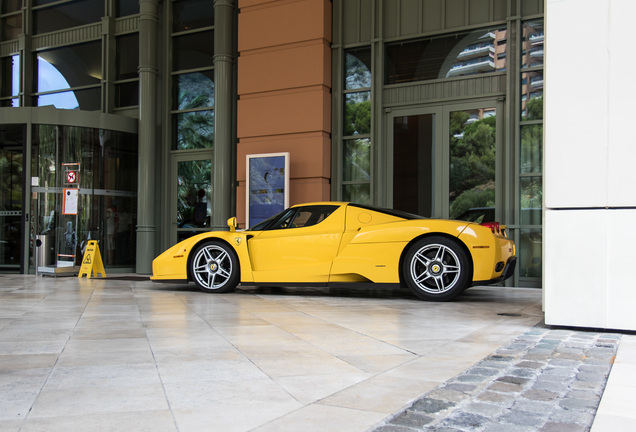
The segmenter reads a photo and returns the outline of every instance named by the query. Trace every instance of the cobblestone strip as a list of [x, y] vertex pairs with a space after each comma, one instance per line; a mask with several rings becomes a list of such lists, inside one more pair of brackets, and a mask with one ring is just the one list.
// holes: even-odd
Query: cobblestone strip
[[582, 432], [590, 429], [619, 345], [620, 334], [603, 333], [536, 327], [517, 338], [459, 375], [427, 393], [405, 410], [372, 429], [375, 432], [411, 432], [415, 431], [448, 432], [468, 431], [475, 432], [528, 432], [532, 431], [549, 432]]

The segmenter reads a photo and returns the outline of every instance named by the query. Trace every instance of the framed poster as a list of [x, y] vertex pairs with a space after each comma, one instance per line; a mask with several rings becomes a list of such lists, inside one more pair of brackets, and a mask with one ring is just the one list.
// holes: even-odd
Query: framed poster
[[279, 153], [247, 155], [246, 165], [247, 169], [246, 218], [247, 228], [251, 227], [280, 212], [289, 206], [289, 152]]

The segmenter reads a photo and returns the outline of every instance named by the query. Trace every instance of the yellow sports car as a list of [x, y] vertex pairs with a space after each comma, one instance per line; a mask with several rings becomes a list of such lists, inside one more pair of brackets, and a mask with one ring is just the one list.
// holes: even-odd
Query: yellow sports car
[[236, 217], [228, 220], [230, 230], [210, 232], [191, 237], [168, 249], [153, 261], [153, 281], [193, 281], [203, 291], [221, 293], [232, 291], [239, 283], [246, 285], [324, 285], [364, 283], [407, 285], [413, 293], [424, 300], [445, 301], [453, 299], [469, 286], [502, 282], [513, 274], [516, 261], [514, 242], [506, 237], [505, 228], [493, 222], [484, 225], [468, 222], [425, 218], [398, 211], [351, 203], [321, 202], [293, 206], [245, 231], [236, 231]]

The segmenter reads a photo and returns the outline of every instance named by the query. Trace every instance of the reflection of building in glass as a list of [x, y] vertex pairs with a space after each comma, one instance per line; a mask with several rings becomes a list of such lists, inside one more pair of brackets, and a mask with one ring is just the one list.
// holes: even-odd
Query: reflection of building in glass
[[522, 97], [522, 117], [532, 117], [532, 113], [528, 113], [528, 104], [530, 100], [543, 98], [543, 86], [544, 82], [543, 75], [544, 41], [544, 28], [542, 23], [532, 21], [527, 23], [523, 27], [522, 54], [522, 63], [524, 68], [532, 70], [522, 75], [521, 89]]
[[466, 47], [457, 55], [456, 61], [446, 75], [447, 78], [500, 71], [505, 70], [506, 64], [506, 30], [494, 30], [483, 34], [477, 38], [477, 40]]

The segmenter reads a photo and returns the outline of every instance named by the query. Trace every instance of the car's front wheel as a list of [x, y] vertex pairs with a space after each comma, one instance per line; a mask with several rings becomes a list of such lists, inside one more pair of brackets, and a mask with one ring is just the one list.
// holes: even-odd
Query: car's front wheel
[[234, 251], [227, 245], [219, 241], [209, 241], [198, 246], [194, 251], [192, 260], [190, 262], [190, 275], [197, 286], [203, 291], [207, 292], [222, 293], [229, 292], [235, 289], [239, 281], [239, 268], [238, 259]]
[[408, 250], [403, 262], [403, 274], [406, 283], [413, 293], [422, 299], [432, 301], [446, 301], [451, 300], [461, 293], [469, 284], [471, 277], [471, 263], [467, 253], [454, 241], [444, 237], [432, 236], [420, 239]]

